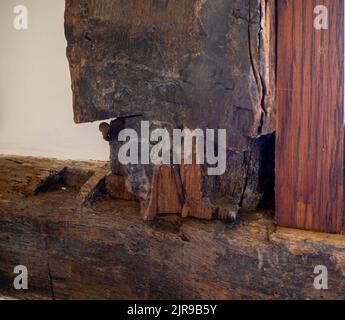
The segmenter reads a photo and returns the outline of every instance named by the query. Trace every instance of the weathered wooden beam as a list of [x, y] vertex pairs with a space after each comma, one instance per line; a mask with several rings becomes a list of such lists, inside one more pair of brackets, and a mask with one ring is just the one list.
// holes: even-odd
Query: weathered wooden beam
[[232, 135], [258, 136], [258, 131], [265, 133], [274, 131], [273, 113], [274, 83], [274, 27], [275, 1], [269, 0], [232, 1], [222, 0], [216, 2], [197, 0], [167, 0], [163, 1], [145, 0], [122, 1], [118, 0], [66, 0], [65, 26], [74, 98], [73, 104], [76, 122], [86, 122], [136, 114], [142, 114], [156, 120], [186, 125], [191, 128], [216, 124], [227, 127]]
[[[203, 208], [206, 201], [213, 206], [218, 202], [226, 202], [230, 206], [241, 206], [248, 209], [256, 208], [269, 193], [273, 191], [273, 166], [265, 164], [273, 162], [273, 153], [266, 151], [273, 148], [272, 139], [266, 137], [275, 131], [275, 0], [221, 0], [213, 1], [191, 0], [168, 0], [164, 1], [144, 0], [123, 1], [117, 0], [66, 0], [65, 27], [68, 45], [67, 54], [70, 66], [73, 95], [74, 118], [77, 123], [141, 114], [141, 117], [126, 121], [126, 128], [139, 130], [140, 120], [150, 120], [153, 127], [170, 130], [180, 128], [227, 129], [227, 172], [219, 177], [208, 177], [202, 169], [200, 178], [201, 188], [196, 207]], [[142, 202], [154, 203], [150, 196], [156, 193], [152, 189], [156, 168], [139, 165], [128, 167], [124, 176], [136, 195], [142, 197]], [[122, 175], [117, 170], [117, 152], [120, 144], [113, 141], [110, 145], [112, 172], [117, 175]], [[201, 210], [203, 216], [211, 216], [210, 210]], [[265, 175], [272, 183], [264, 183]], [[265, 171], [269, 167], [271, 172]]]
[[[78, 190], [67, 186], [65, 190], [60, 190], [18, 198], [16, 190], [9, 188], [6, 202], [0, 202], [0, 292], [4, 295], [18, 298], [95, 299], [331, 299], [345, 299], [345, 236], [276, 228], [271, 213], [241, 213], [236, 224], [227, 224], [217, 221], [210, 222], [173, 215], [163, 216], [150, 223], [143, 222], [140, 216], [138, 202], [114, 201], [108, 198], [97, 201], [91, 208], [80, 207], [77, 197]], [[0, 167], [9, 169], [0, 174], [2, 181], [11, 181], [11, 176], [15, 171], [19, 176], [30, 171], [35, 177], [40, 169], [35, 167], [34, 163], [40, 163], [42, 168], [43, 161], [30, 161], [30, 166], [25, 158], [16, 158], [22, 165], [0, 158]], [[13, 288], [13, 267], [20, 264], [27, 266], [29, 271], [29, 291], [16, 292]], [[328, 268], [328, 291], [319, 291], [314, 288], [314, 268], [320, 264]], [[55, 162], [48, 161], [46, 169]], [[70, 163], [66, 162], [63, 166], [69, 168]]]
[[318, 29], [314, 27], [316, 2], [312, 0], [278, 0], [278, 89], [278, 114], [276, 156], [276, 210], [277, 222], [281, 226], [332, 232], [341, 232], [344, 223], [343, 186], [344, 156], [344, 35], [344, 0], [326, 0], [321, 3], [328, 9], [323, 19], [329, 29]]

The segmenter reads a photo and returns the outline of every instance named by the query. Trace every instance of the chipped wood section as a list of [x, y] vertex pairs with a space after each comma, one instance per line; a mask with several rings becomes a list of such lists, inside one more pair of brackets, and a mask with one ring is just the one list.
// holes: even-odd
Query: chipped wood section
[[109, 175], [106, 179], [106, 188], [109, 194], [115, 199], [127, 200], [132, 201], [136, 200], [140, 202], [141, 215], [145, 221], [154, 220], [158, 215], [165, 214], [180, 214], [183, 218], [192, 217], [200, 219], [210, 220], [218, 218], [223, 221], [234, 221], [240, 208], [238, 205], [233, 205], [226, 199], [219, 199], [215, 204], [211, 204], [208, 199], [203, 197], [201, 189], [201, 166], [195, 165], [184, 165], [178, 166], [179, 173], [181, 178], [183, 197], [185, 201], [182, 207], [180, 196], [172, 167], [164, 165], [155, 167], [150, 189], [149, 197], [144, 199], [132, 193], [128, 192], [127, 181], [125, 177], [114, 175]]
[[84, 185], [82, 186], [80, 190], [77, 198], [83, 206], [88, 206], [92, 205], [95, 200], [102, 194], [102, 191], [104, 193], [106, 189], [105, 183], [106, 177], [109, 173], [109, 166], [105, 165], [103, 168], [97, 168], [97, 169]]
[[[107, 177], [106, 186], [108, 192], [114, 199], [133, 200], [133, 197], [140, 202], [141, 212], [143, 219], [147, 221], [155, 219], [156, 216], [162, 214], [181, 214], [183, 218], [190, 217], [209, 220], [220, 218], [221, 220], [232, 221], [236, 219], [236, 215], [240, 206], [232, 204], [230, 200], [225, 198], [212, 201], [218, 205], [211, 204], [208, 198], [203, 196], [202, 185], [202, 166], [196, 164], [195, 142], [194, 141], [193, 156], [193, 164], [189, 165], [184, 164], [175, 166], [161, 165], [152, 166], [153, 172], [151, 180], [146, 179], [146, 172], [143, 166], [138, 166], [135, 171], [135, 181], [127, 169], [120, 165], [115, 166], [123, 176], [112, 174]], [[148, 191], [142, 192], [146, 187]], [[134, 187], [139, 187], [134, 190]]]
[[[185, 192], [186, 198], [186, 202], [183, 208], [182, 213], [182, 217], [192, 217], [209, 220], [214, 218], [216, 210], [216, 208], [209, 203], [208, 199], [204, 198], [202, 192], [201, 166], [194, 163], [195, 164], [189, 165], [181, 165], [181, 177]], [[195, 153], [194, 158], [195, 160]]]
[[[116, 201], [106, 197], [94, 203], [92, 208], [80, 207], [76, 197], [78, 190], [71, 188], [22, 197], [18, 200], [17, 191], [8, 188], [8, 202], [0, 202], [0, 295], [23, 299], [127, 299], [326, 299], [345, 299], [345, 236], [333, 235], [281, 228], [276, 229], [271, 213], [241, 212], [236, 223], [226, 224], [219, 221], [205, 221], [191, 218], [183, 219], [177, 215], [162, 216], [149, 223], [143, 222], [139, 214], [140, 208], [138, 202]], [[36, 176], [45, 165], [52, 168], [54, 161], [19, 158], [23, 165], [0, 158], [0, 167], [4, 170], [0, 176], [3, 181], [11, 182], [11, 174], [29, 172]], [[29, 291], [19, 292], [13, 289], [13, 267], [19, 263], [26, 265], [29, 271]], [[329, 290], [319, 291], [314, 289], [314, 268], [319, 265], [328, 266]], [[71, 167], [66, 161], [63, 167]], [[88, 168], [94, 168], [92, 163]], [[85, 167], [85, 163], [78, 166]]]
[[142, 200], [141, 207], [141, 214], [144, 220], [153, 220], [157, 215], [162, 214], [170, 214], [174, 213], [176, 214], [181, 213], [182, 209], [180, 202], [171, 166], [158, 166], [154, 168], [153, 180], [151, 184], [151, 190], [148, 202]]
[[150, 195], [147, 207], [145, 207], [145, 203], [143, 200], [141, 210], [143, 218], [146, 220], [151, 220], [160, 214], [167, 214], [171, 213], [180, 214], [185, 218], [189, 216], [197, 218], [210, 220], [214, 218], [216, 213], [216, 208], [209, 205], [207, 205], [207, 199], [202, 198], [201, 185], [201, 168], [197, 165], [180, 165], [180, 173], [185, 200], [185, 203], [182, 208], [174, 175], [171, 166], [162, 166], [156, 167], [154, 172]]
[[91, 161], [87, 162], [83, 161], [66, 161], [54, 159], [13, 156], [0, 156], [0, 202], [8, 202], [10, 198], [16, 197], [21, 198], [51, 191], [70, 188], [76, 190], [80, 190], [85, 183], [97, 173], [102, 172], [109, 172], [110, 169], [107, 163], [99, 161]]
[[[253, 142], [273, 133], [275, 129], [275, 28], [275, 0], [221, 0], [213, 1], [191, 0], [135, 0], [131, 1], [111, 0], [66, 0], [65, 23], [65, 32], [68, 45], [67, 52], [71, 74], [74, 116], [76, 122], [86, 122], [117, 117], [142, 114], [141, 120], [149, 120], [164, 129], [184, 127], [205, 129], [210, 128], [227, 130], [227, 160], [229, 170], [222, 177], [207, 177], [202, 173], [202, 191], [209, 202], [227, 198], [234, 206], [239, 205], [247, 209], [257, 208], [273, 187], [262, 183], [261, 175], [266, 164], [258, 159], [265, 158], [260, 148], [253, 148]], [[134, 169], [129, 174], [133, 190], [149, 190], [150, 186], [143, 185], [147, 180], [153, 181], [153, 170], [142, 175], [144, 181], [136, 181], [139, 169]], [[117, 145], [111, 143], [112, 168], [116, 168]], [[131, 122], [126, 128], [137, 129], [139, 124]], [[209, 209], [200, 210], [202, 216], [209, 216]], [[251, 158], [258, 161], [248, 161], [248, 153]]]
[[274, 132], [276, 129], [276, 4], [276, 0], [260, 0], [261, 14], [261, 23], [259, 52], [258, 58], [260, 67], [259, 72], [262, 83], [262, 98], [259, 110], [261, 111], [260, 120], [262, 123], [262, 127], [258, 130], [265, 134], [269, 132]]
[[114, 199], [132, 201], [137, 201], [139, 200], [137, 196], [130, 191], [127, 186], [125, 177], [113, 174], [110, 174], [106, 176], [105, 181], [105, 187], [108, 194]]
[[317, 30], [313, 28], [315, 0], [286, 0], [278, 2], [278, 116], [276, 152], [276, 199], [277, 221], [280, 226], [336, 233], [341, 231], [344, 223], [343, 190], [344, 150], [344, 131], [343, 127], [344, 109], [344, 0], [325, 0], [322, 4], [327, 6], [329, 13], [329, 30]]
[[[33, 158], [28, 161], [24, 162], [19, 158], [15, 157], [3, 157], [1, 160], [3, 164], [0, 168], [0, 201], [6, 201], [9, 192], [14, 190], [19, 195], [24, 196], [33, 195], [43, 188], [44, 185], [47, 186], [47, 181], [52, 180], [58, 181], [60, 175], [64, 172], [65, 168], [63, 164], [56, 163], [52, 163], [52, 166], [46, 166], [47, 162], [44, 160], [41, 161]], [[14, 169], [23, 168], [19, 171]]]

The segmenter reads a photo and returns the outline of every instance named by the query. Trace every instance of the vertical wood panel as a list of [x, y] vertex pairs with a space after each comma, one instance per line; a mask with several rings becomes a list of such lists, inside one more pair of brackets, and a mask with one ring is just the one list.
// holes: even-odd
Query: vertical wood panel
[[[278, 51], [277, 92], [278, 106], [276, 168], [276, 200], [277, 222], [280, 226], [330, 232], [341, 232], [343, 225], [343, 203], [344, 131], [343, 127], [344, 111], [344, 0], [278, 0]], [[313, 28], [314, 14], [314, 6], [324, 4], [329, 10], [329, 30], [317, 30]]]

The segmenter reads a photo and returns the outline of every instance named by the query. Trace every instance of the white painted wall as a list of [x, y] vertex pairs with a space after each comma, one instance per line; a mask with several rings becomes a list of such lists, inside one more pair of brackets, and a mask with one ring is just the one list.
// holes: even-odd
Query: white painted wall
[[[102, 140], [98, 128], [98, 123], [88, 124], [78, 124], [73, 123], [72, 100], [69, 69], [66, 54], [66, 41], [64, 37], [64, 0], [0, 0], [0, 149], [0, 154], [7, 154], [54, 157], [64, 159], [85, 159], [104, 160], [108, 159], [108, 144]], [[13, 23], [15, 15], [13, 11], [14, 7], [19, 4], [28, 6], [29, 22], [29, 29], [24, 31], [15, 30]]]

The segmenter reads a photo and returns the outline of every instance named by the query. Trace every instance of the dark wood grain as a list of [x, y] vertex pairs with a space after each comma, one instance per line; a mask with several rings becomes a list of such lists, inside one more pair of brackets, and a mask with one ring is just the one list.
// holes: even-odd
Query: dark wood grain
[[[344, 160], [343, 121], [344, 115], [344, 0], [326, 0], [322, 1], [308, 0], [278, 0], [278, 61], [277, 88], [278, 110], [276, 166], [276, 191], [277, 221], [280, 226], [292, 227], [330, 232], [340, 232], [343, 225], [343, 176]], [[329, 11], [329, 30], [317, 30], [313, 28], [314, 7], [319, 4], [325, 4]]]
[[[154, 222], [144, 223], [140, 216], [138, 203], [100, 198], [90, 207], [81, 207], [77, 197], [79, 188], [91, 171], [96, 171], [102, 164], [19, 157], [0, 157], [0, 220], [0, 295], [25, 299], [115, 299], [176, 300], [195, 299], [199, 300], [260, 299], [306, 300], [315, 299], [345, 299], [345, 237], [341, 235], [331, 235], [275, 227], [270, 214], [254, 212], [241, 212], [238, 223], [229, 225], [216, 221], [205, 221], [191, 218], [183, 219], [178, 215], [159, 216]], [[59, 189], [31, 196], [32, 187], [40, 184], [42, 172], [65, 167], [68, 174], [68, 181], [64, 181], [65, 190]], [[19, 264], [25, 265], [29, 272], [29, 290], [15, 290], [13, 286], [13, 267]], [[316, 265], [326, 265], [329, 272], [329, 290], [321, 291], [315, 290], [313, 272]]]
[[[240, 205], [247, 209], [255, 209], [272, 191], [273, 180], [271, 172], [266, 174], [267, 164], [273, 162], [274, 156], [264, 151], [274, 149], [270, 135], [275, 129], [275, 0], [221, 0], [213, 1], [191, 0], [66, 0], [65, 29], [68, 46], [67, 51], [71, 74], [74, 116], [77, 123], [141, 114], [140, 118], [127, 119], [126, 128], [140, 131], [140, 120], [149, 120], [153, 128], [166, 129], [170, 132], [181, 127], [207, 129], [227, 129], [227, 169], [225, 174], [219, 177], [206, 176], [204, 165], [201, 177], [203, 195], [212, 203], [229, 199], [230, 205]], [[150, 201], [152, 186], [154, 168], [147, 165], [140, 165], [127, 169], [126, 178], [130, 183], [134, 192], [138, 191], [145, 201]], [[121, 144], [114, 139], [110, 145], [112, 172], [118, 176], [118, 150]]]

